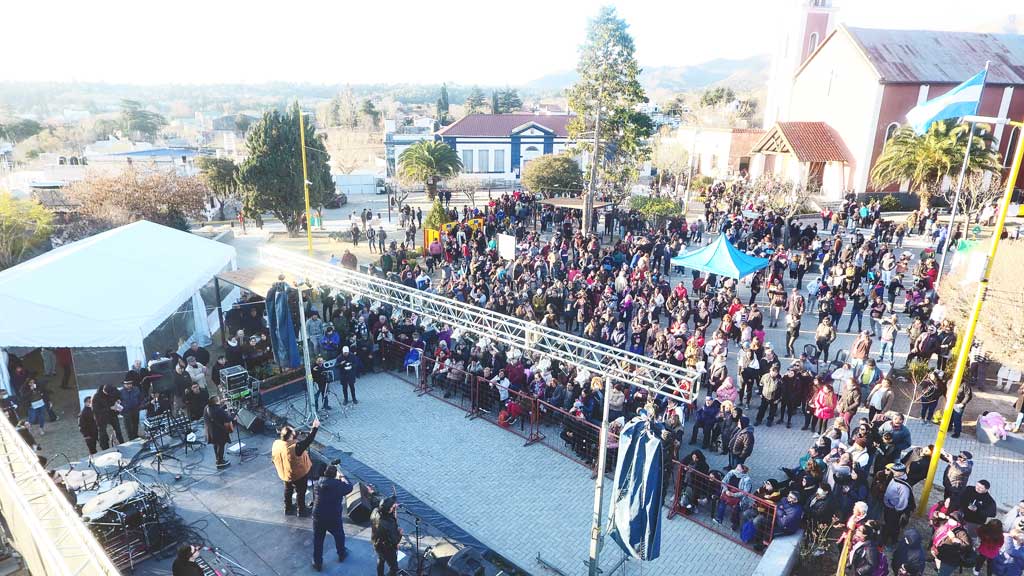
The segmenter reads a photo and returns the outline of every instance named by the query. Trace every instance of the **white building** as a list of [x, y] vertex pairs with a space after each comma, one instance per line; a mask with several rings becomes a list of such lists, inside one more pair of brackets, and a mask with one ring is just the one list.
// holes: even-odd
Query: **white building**
[[572, 145], [566, 129], [572, 115], [514, 114], [475, 114], [469, 115], [436, 132], [436, 136], [456, 151], [463, 161], [463, 174], [487, 179], [510, 180], [518, 179], [524, 166], [531, 160], [544, 155], [561, 153]]
[[421, 141], [434, 139], [434, 119], [423, 117], [415, 118], [411, 126], [398, 126], [396, 119], [384, 119], [384, 136], [386, 173], [386, 177], [394, 177], [396, 173], [397, 159], [407, 148]]

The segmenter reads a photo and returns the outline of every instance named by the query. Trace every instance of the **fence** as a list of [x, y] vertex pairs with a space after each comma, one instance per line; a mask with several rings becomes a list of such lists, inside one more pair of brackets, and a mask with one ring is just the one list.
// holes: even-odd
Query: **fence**
[[66, 498], [48, 477], [37, 456], [5, 417], [0, 417], [0, 513], [11, 532], [13, 544], [22, 556], [30, 574], [75, 574], [83, 576], [115, 576], [120, 574], [94, 537], [86, 528]]
[[[702, 472], [675, 460], [673, 478], [674, 492], [668, 515], [669, 519], [681, 515], [740, 544], [761, 552], [772, 541], [776, 516], [776, 506], [774, 502], [745, 491], [730, 487], [726, 496], [723, 489], [722, 478]], [[752, 533], [746, 533], [753, 527]], [[745, 542], [743, 536], [748, 536]]]

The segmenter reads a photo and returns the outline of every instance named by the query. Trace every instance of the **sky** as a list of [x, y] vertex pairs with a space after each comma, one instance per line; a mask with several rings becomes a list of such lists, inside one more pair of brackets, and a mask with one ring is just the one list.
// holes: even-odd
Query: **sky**
[[[604, 4], [612, 3], [629, 25], [642, 67], [694, 65], [715, 58], [736, 58], [772, 53], [780, 27], [792, 20], [798, 0], [516, 0], [510, 2], [397, 0], [353, 1], [174, 0], [169, 2], [109, 0], [17, 0], [6, 2], [1, 17], [6, 56], [0, 60], [0, 80], [53, 81], [90, 81], [150, 84], [254, 83], [280, 81], [325, 84], [394, 83], [521, 84], [544, 75], [573, 69], [589, 21]], [[840, 21], [852, 26], [931, 29], [999, 31], [1009, 14], [1023, 10], [1017, 0], [836, 0]]]

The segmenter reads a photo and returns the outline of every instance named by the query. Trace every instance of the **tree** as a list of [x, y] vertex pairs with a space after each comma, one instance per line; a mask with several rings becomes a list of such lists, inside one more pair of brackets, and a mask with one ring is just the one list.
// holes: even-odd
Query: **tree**
[[25, 255], [48, 239], [52, 231], [53, 214], [38, 202], [30, 199], [17, 199], [7, 192], [0, 192], [0, 269], [11, 267], [21, 262]]
[[[247, 138], [248, 157], [239, 169], [239, 178], [243, 199], [243, 208], [247, 216], [255, 216], [263, 212], [271, 212], [284, 224], [290, 236], [295, 237], [300, 233], [304, 224], [305, 209], [302, 162], [299, 129], [299, 107], [297, 102], [286, 112], [273, 111], [264, 113], [262, 119], [253, 126]], [[306, 158], [308, 171], [310, 206], [314, 209], [326, 203], [334, 193], [334, 183], [331, 177], [329, 163], [330, 157], [311, 123], [305, 123]]]
[[404, 150], [399, 156], [398, 175], [406, 184], [422, 183], [425, 187], [428, 198], [433, 199], [436, 195], [438, 181], [455, 177], [461, 172], [463, 166], [461, 160], [453, 149], [445, 143], [436, 141], [420, 141]]
[[[955, 177], [962, 164], [968, 135], [968, 125], [959, 124], [954, 119], [933, 123], [927, 133], [918, 136], [910, 126], [898, 128], [887, 142], [871, 173], [872, 182], [879, 187], [908, 180], [912, 190], [919, 197], [922, 210], [928, 210], [932, 195], [941, 189], [944, 179], [948, 176]], [[968, 169], [969, 173], [988, 171], [995, 172], [1000, 170], [998, 153], [989, 146], [993, 139], [987, 127], [979, 125], [972, 143], [972, 148]]]
[[432, 205], [431, 209], [423, 221], [423, 228], [428, 229], [439, 230], [442, 225], [450, 221], [448, 212], [447, 211], [442, 204], [439, 198], [435, 198]]
[[366, 118], [367, 122], [375, 129], [377, 128], [379, 123], [380, 113], [376, 108], [371, 100], [368, 98], [363, 100], [360, 110], [361, 114]]
[[731, 88], [725, 87], [716, 87], [711, 89], [704, 91], [701, 97], [700, 104], [704, 107], [713, 108], [731, 102], [736, 99], [735, 93]]
[[522, 180], [523, 186], [529, 191], [540, 194], [546, 197], [567, 195], [577, 197], [583, 189], [583, 173], [577, 161], [566, 153], [558, 155], [546, 155], [533, 159], [528, 163], [523, 171]]
[[449, 103], [449, 97], [446, 84], [442, 84], [440, 91], [440, 95], [436, 103], [436, 111], [437, 121], [442, 125], [450, 124]]
[[658, 179], [659, 187], [665, 181], [666, 177], [670, 178], [673, 185], [677, 184], [680, 177], [684, 178], [688, 176], [689, 160], [689, 150], [683, 143], [673, 139], [667, 138], [662, 134], [657, 137], [654, 142], [652, 157], [652, 163], [658, 170]]
[[659, 228], [665, 219], [673, 217], [680, 216], [683, 212], [679, 202], [672, 198], [664, 197], [634, 196], [630, 198], [630, 208], [637, 211], [645, 217], [656, 222]]
[[492, 91], [490, 103], [491, 114], [501, 114], [501, 104], [499, 94], [500, 93], [496, 90]]
[[0, 122], [0, 138], [6, 139], [15, 144], [34, 136], [42, 131], [43, 127], [39, 122], [29, 119], [18, 119], [7, 122]]
[[639, 79], [640, 68], [636, 60], [634, 43], [627, 31], [627, 23], [618, 17], [614, 7], [602, 7], [597, 18], [590, 22], [586, 41], [582, 47], [577, 68], [579, 80], [568, 92], [569, 106], [576, 114], [568, 125], [569, 138], [577, 142], [576, 151], [593, 152], [593, 135], [595, 120], [599, 109], [601, 114], [598, 138], [600, 145], [599, 153], [592, 160], [598, 163], [599, 179], [610, 187], [611, 191], [621, 193], [638, 177], [640, 165], [649, 158], [650, 150], [647, 142], [654, 130], [653, 123], [647, 115], [637, 111], [637, 106], [648, 101]]
[[145, 110], [139, 101], [124, 99], [121, 103], [121, 125], [125, 133], [133, 137], [152, 140], [167, 124], [166, 118], [155, 112]]
[[503, 91], [499, 92], [499, 106], [502, 113], [507, 113], [519, 111], [522, 107], [523, 103], [516, 89], [507, 88]]
[[445, 182], [445, 188], [456, 194], [464, 197], [471, 206], [476, 207], [475, 197], [480, 190], [481, 182], [479, 179], [460, 175]]
[[227, 198], [238, 198], [238, 179], [239, 169], [233, 160], [226, 158], [200, 157], [198, 163], [200, 171], [200, 178], [219, 200], [221, 205], [220, 218], [223, 219], [224, 215], [223, 204]]
[[[999, 173], [973, 172], [965, 176], [957, 208], [958, 216], [962, 216], [964, 224], [962, 231], [965, 232], [970, 222], [974, 220], [986, 206], [996, 204], [1003, 194], [1002, 178]], [[942, 193], [944, 199], [952, 206], [955, 200], [955, 185], [950, 187]]]
[[483, 111], [486, 104], [486, 97], [483, 91], [479, 87], [474, 86], [471, 91], [465, 102], [465, 106], [467, 115], [479, 113]]
[[65, 190], [66, 197], [72, 203], [78, 205], [79, 221], [68, 227], [66, 240], [74, 240], [139, 220], [145, 220], [182, 230], [189, 230], [188, 218], [202, 218], [212, 191], [198, 178], [181, 176], [172, 171], [141, 171], [130, 167], [117, 174], [111, 175], [91, 174], [84, 179], [73, 183]]

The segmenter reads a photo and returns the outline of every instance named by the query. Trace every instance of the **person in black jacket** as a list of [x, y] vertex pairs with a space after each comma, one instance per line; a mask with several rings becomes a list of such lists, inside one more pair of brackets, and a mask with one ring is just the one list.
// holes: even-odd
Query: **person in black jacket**
[[199, 557], [200, 548], [189, 544], [183, 544], [178, 548], [175, 560], [172, 565], [172, 576], [203, 576], [203, 569], [194, 561]]
[[87, 396], [83, 402], [83, 408], [79, 415], [78, 426], [81, 434], [87, 446], [90, 455], [96, 454], [97, 450], [97, 443], [98, 431], [92, 408], [92, 396]]
[[99, 448], [104, 451], [110, 447], [110, 439], [107, 428], [112, 426], [118, 444], [124, 443], [124, 439], [119, 422], [118, 415], [120, 408], [119, 400], [120, 394], [116, 387], [111, 384], [106, 384], [93, 395], [93, 410], [94, 418], [98, 431]]
[[345, 496], [351, 492], [353, 488], [351, 484], [335, 465], [330, 465], [325, 470], [324, 474], [315, 486], [315, 496], [313, 508], [313, 526], [314, 536], [313, 559], [313, 567], [318, 571], [322, 570], [324, 538], [328, 532], [334, 536], [336, 548], [340, 562], [344, 561], [347, 554], [345, 546], [345, 536], [342, 519], [345, 509]]
[[230, 434], [233, 430], [233, 418], [221, 404], [219, 396], [213, 396], [209, 400], [204, 414], [207, 442], [213, 445], [216, 457], [216, 468], [221, 469], [226, 468], [231, 464], [224, 459], [225, 446], [230, 440]]
[[997, 505], [989, 492], [991, 484], [986, 480], [979, 480], [975, 485], [965, 488], [958, 501], [953, 503], [953, 508], [962, 512], [965, 525], [972, 534], [982, 525], [997, 514]]
[[879, 530], [877, 522], [870, 520], [857, 528], [853, 538], [848, 557], [848, 569], [846, 573], [852, 576], [874, 576], [878, 568], [881, 552], [877, 543], [879, 535]]
[[371, 540], [377, 555], [377, 576], [384, 576], [384, 565], [388, 564], [390, 576], [394, 576], [398, 573], [397, 550], [401, 541], [402, 533], [398, 526], [396, 515], [398, 504], [394, 497], [388, 497], [382, 501], [380, 505], [371, 513]]

